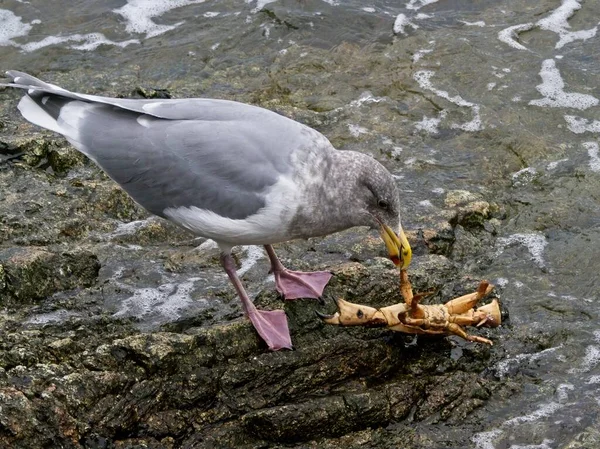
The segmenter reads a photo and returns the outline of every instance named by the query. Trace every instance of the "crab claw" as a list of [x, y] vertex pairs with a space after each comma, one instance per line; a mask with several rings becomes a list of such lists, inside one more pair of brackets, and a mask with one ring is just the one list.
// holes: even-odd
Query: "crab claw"
[[333, 324], [337, 325], [341, 324], [339, 321], [339, 314], [337, 311], [336, 313], [331, 315], [325, 314], [317, 310], [315, 310], [316, 315], [324, 322], [328, 324]]
[[372, 307], [351, 303], [342, 299], [336, 299], [335, 301], [339, 311], [330, 316], [317, 311], [317, 314], [325, 323], [330, 324], [346, 326], [360, 325], [365, 326], [388, 326], [388, 321], [381, 311]]
[[477, 324], [477, 327], [480, 327], [484, 325], [488, 327], [498, 327], [501, 323], [501, 313], [498, 301], [495, 298], [492, 302], [486, 305], [482, 306], [477, 309], [477, 314], [482, 312], [486, 314], [484, 319]]

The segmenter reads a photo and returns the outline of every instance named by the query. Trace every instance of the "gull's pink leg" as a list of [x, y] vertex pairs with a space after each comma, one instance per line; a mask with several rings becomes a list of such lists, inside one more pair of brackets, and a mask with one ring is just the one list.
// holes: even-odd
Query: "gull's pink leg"
[[264, 245], [271, 262], [271, 271], [274, 275], [276, 284], [277, 291], [281, 294], [288, 300], [300, 298], [312, 298], [319, 299], [322, 295], [325, 287], [333, 275], [329, 272], [299, 272], [289, 270], [282, 265], [275, 253], [271, 245]]
[[234, 286], [242, 302], [243, 310], [250, 320], [260, 336], [267, 344], [270, 350], [288, 349], [292, 349], [292, 345], [286, 316], [283, 310], [266, 311], [257, 309], [248, 296], [237, 274], [235, 263], [231, 254], [221, 254], [221, 263]]

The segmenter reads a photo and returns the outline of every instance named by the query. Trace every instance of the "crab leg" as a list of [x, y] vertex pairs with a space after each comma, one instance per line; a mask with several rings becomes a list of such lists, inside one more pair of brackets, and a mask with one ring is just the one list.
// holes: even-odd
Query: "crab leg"
[[416, 308], [417, 302], [413, 305], [413, 293], [411, 284], [409, 280], [407, 270], [403, 268], [400, 272], [400, 288], [401, 294], [407, 306], [409, 306], [411, 309]]
[[454, 323], [449, 323], [446, 328], [447, 331], [454, 334], [459, 336], [466, 340], [470, 341], [483, 343], [493, 345], [492, 341], [483, 337], [467, 334], [458, 324]]
[[464, 313], [457, 315], [450, 315], [450, 321], [451, 321], [460, 325], [468, 325], [480, 327], [484, 325], [488, 327], [498, 327], [501, 323], [501, 311], [498, 302], [495, 298], [491, 303], [480, 307], [477, 310], [471, 309]]
[[453, 299], [445, 303], [449, 313], [452, 315], [462, 314], [475, 307], [477, 303], [493, 290], [493, 286], [486, 281], [482, 281], [479, 286], [476, 292], [464, 295]]

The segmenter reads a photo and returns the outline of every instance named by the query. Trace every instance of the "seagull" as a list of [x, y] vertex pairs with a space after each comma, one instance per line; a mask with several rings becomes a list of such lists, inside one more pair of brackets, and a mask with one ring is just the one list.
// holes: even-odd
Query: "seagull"
[[236, 245], [263, 245], [269, 258], [277, 290], [286, 300], [301, 298], [320, 298], [332, 275], [328, 272], [297, 272], [285, 268], [273, 250], [274, 243], [327, 235], [357, 226], [365, 226], [379, 230], [390, 258], [399, 269], [407, 268], [413, 254], [400, 222], [400, 196], [393, 177], [376, 159], [359, 152], [336, 150], [326, 137], [314, 129], [264, 108], [233, 101], [203, 98], [179, 99], [121, 99], [72, 92], [19, 71], [7, 71], [12, 82], [0, 85], [27, 91], [18, 104], [19, 113], [29, 122], [62, 135], [78, 150], [94, 162], [138, 203], [150, 213], [171, 221], [197, 235], [216, 241], [221, 251], [220, 262], [241, 300], [244, 312], [270, 350], [293, 349], [286, 316], [284, 310], [260, 310], [255, 307], [237, 274], [231, 250]]

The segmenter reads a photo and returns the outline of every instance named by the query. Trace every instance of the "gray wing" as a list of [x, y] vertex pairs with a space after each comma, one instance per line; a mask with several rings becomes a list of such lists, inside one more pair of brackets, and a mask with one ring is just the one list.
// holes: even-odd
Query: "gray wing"
[[27, 120], [63, 134], [81, 151], [90, 157], [132, 196], [134, 200], [153, 213], [164, 217], [165, 208], [185, 206], [206, 209], [228, 218], [242, 219], [255, 213], [264, 206], [266, 193], [279, 177], [292, 171], [291, 156], [294, 151], [310, 147], [313, 140], [323, 136], [312, 129], [265, 109], [230, 101], [205, 99], [175, 100], [126, 100], [96, 101], [97, 97], [72, 93], [42, 82], [28, 75], [11, 72], [22, 85], [31, 88], [18, 107]]
[[242, 219], [255, 213], [265, 205], [265, 196], [269, 187], [273, 185], [281, 175], [291, 172], [290, 150], [296, 147], [298, 134], [267, 123], [248, 120], [224, 121], [168, 120], [151, 117], [102, 105], [95, 105], [87, 110], [80, 131], [79, 142], [83, 151], [91, 157], [140, 204], [159, 216], [168, 207], [193, 206], [212, 211], [224, 217]]

